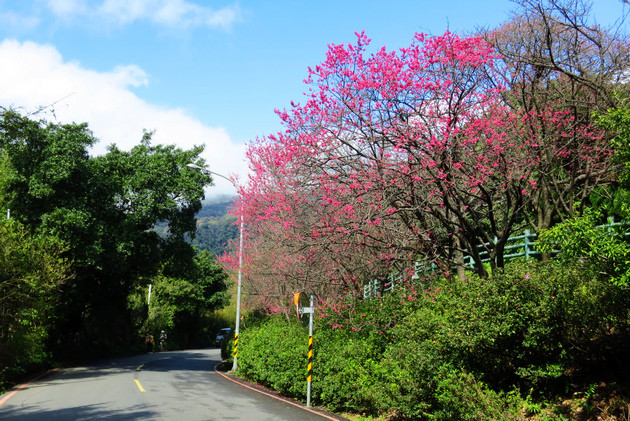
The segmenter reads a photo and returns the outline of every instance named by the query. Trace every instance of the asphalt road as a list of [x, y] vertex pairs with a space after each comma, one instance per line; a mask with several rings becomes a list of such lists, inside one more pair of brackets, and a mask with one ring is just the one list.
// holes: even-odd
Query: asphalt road
[[60, 369], [0, 396], [0, 420], [88, 420], [100, 419], [115, 420], [239, 420], [256, 421], [260, 420], [317, 421], [337, 418], [307, 410], [298, 404], [265, 395], [228, 379], [213, 370], [221, 358], [218, 349], [196, 350], [157, 353], [104, 361], [84, 366]]

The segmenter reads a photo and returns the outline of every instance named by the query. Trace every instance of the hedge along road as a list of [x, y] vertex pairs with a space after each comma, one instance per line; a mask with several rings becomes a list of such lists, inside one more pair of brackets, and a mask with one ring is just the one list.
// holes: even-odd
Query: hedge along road
[[233, 381], [213, 369], [220, 361], [220, 351], [216, 349], [156, 353], [126, 358], [102, 361], [88, 365], [56, 370], [0, 396], [0, 419], [23, 420], [86, 420], [97, 419], [120, 420], [169, 420], [173, 419], [190, 420], [298, 420], [302, 421], [332, 419], [342, 419], [330, 414], [305, 408], [300, 404], [260, 392], [248, 385]]

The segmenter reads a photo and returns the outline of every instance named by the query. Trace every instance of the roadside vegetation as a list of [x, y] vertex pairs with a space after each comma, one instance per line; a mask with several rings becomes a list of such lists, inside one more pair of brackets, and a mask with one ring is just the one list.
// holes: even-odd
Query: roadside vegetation
[[[477, 420], [553, 419], [557, 420], [590, 419], [627, 420], [630, 401], [629, 364], [630, 336], [628, 313], [630, 295], [627, 289], [618, 287], [599, 275], [600, 267], [557, 259], [546, 263], [531, 261], [510, 262], [503, 271], [483, 280], [473, 274], [465, 281], [441, 278], [425, 279], [413, 286], [401, 287], [377, 299], [363, 301], [349, 298], [336, 309], [318, 308], [314, 328], [313, 403], [335, 411], [396, 419]], [[244, 321], [239, 341], [239, 374], [297, 399], [304, 399], [308, 331], [294, 318], [278, 315], [263, 318], [252, 316]]]
[[[305, 398], [307, 331], [297, 322], [291, 296], [301, 290], [316, 297], [313, 403], [363, 419], [426, 420], [629, 420], [630, 283], [629, 194], [630, 111], [627, 72], [630, 65], [630, 51], [622, 14], [618, 23], [606, 28], [594, 22], [589, 1], [516, 0], [514, 13], [498, 28], [483, 28], [473, 34], [415, 35], [410, 46], [394, 51], [371, 46], [368, 34], [358, 32], [355, 44], [331, 45], [324, 61], [308, 70], [304, 102], [292, 101], [289, 109], [277, 111], [285, 130], [257, 140], [248, 148], [252, 174], [233, 212], [244, 217], [246, 229], [245, 253], [246, 305], [250, 310], [239, 339], [239, 374], [301, 400]], [[527, 230], [537, 235], [537, 259], [510, 259], [506, 244]], [[364, 285], [396, 278], [393, 291], [364, 298]], [[601, 229], [611, 218], [626, 225]], [[234, 255], [221, 259], [236, 268]]]
[[[23, 115], [12, 109], [0, 109], [0, 207], [3, 217], [0, 223], [0, 391], [27, 376], [56, 364], [83, 359], [146, 351], [145, 338], [150, 334], [156, 344], [162, 329], [167, 332], [169, 349], [210, 345], [214, 337], [209, 323], [213, 311], [227, 305], [228, 275], [207, 251], [198, 251], [189, 244], [196, 231], [195, 215], [201, 208], [205, 185], [212, 183], [210, 177], [185, 166], [191, 162], [204, 163], [198, 158], [203, 149], [182, 150], [172, 146], [152, 145], [150, 133], [146, 133], [135, 148], [125, 152], [112, 145], [104, 156], [93, 157], [87, 152], [95, 140], [86, 124], [58, 124]], [[164, 221], [166, 229], [160, 236], [153, 227]]]
[[[330, 46], [323, 63], [308, 69], [304, 101], [277, 112], [285, 130], [253, 141], [247, 150], [251, 173], [228, 217], [223, 204], [209, 209], [200, 224], [195, 220], [210, 176], [187, 167], [188, 162], [203, 166], [200, 147], [187, 151], [151, 143], [150, 132], [129, 152], [112, 146], [106, 156], [90, 157], [87, 151], [94, 139], [86, 125], [49, 123], [5, 108], [0, 111], [0, 210], [8, 216], [0, 224], [0, 390], [21, 377], [60, 361], [142, 351], [146, 334], [169, 331], [169, 347], [208, 346], [213, 331], [234, 320], [228, 304], [228, 272], [244, 271], [243, 317], [239, 341], [239, 375], [298, 399], [304, 399], [308, 332], [297, 322], [291, 297], [299, 291], [316, 296], [312, 403], [360, 419], [405, 420], [630, 420], [630, 206], [630, 48], [622, 14], [618, 23], [606, 28], [592, 21], [591, 4], [582, 0], [516, 0], [514, 13], [498, 28], [482, 28], [473, 34], [412, 35], [411, 45], [396, 51], [373, 47], [366, 33], [356, 33], [356, 43]], [[536, 234], [537, 259], [509, 259], [508, 240], [526, 231]], [[364, 296], [364, 285], [396, 278], [392, 291]], [[242, 267], [233, 240], [239, 218], [245, 225]], [[229, 365], [231, 341], [221, 350]], [[612, 218], [621, 225], [600, 228]]]

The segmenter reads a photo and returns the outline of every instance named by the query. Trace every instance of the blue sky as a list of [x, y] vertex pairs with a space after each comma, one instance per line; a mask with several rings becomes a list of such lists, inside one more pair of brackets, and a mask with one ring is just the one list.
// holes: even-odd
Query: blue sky
[[[365, 31], [374, 46], [396, 49], [409, 45], [416, 31], [439, 35], [448, 29], [454, 32], [469, 32], [480, 26], [494, 27], [505, 20], [515, 5], [508, 0], [466, 1], [391, 0], [279, 1], [249, 0], [231, 1], [163, 0], [0, 0], [0, 106], [19, 108], [28, 114], [47, 104], [55, 104], [37, 115], [53, 122], [87, 122], [100, 140], [93, 153], [103, 153], [106, 145], [113, 143], [126, 150], [139, 142], [143, 129], [155, 130], [155, 142], [188, 148], [195, 144], [206, 144], [205, 159], [212, 170], [244, 181], [246, 177], [245, 146], [248, 141], [282, 129], [273, 109], [287, 107], [292, 100], [300, 101], [308, 68], [323, 61], [328, 45], [355, 42], [354, 31]], [[607, 23], [620, 16], [624, 7], [620, 0], [597, 0], [593, 10], [599, 22]], [[209, 196], [235, 192], [230, 184], [217, 178], [216, 186], [208, 191]]]

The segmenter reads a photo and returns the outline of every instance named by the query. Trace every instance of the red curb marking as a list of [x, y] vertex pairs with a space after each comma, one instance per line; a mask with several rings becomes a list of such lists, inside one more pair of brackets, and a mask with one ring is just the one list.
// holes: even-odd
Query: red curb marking
[[0, 400], [0, 406], [1, 406], [5, 403], [13, 396], [19, 391], [25, 388], [30, 384], [35, 381], [48, 374], [58, 371], [58, 368], [55, 368], [44, 373], [19, 386], [14, 390], [6, 395], [5, 397]]

